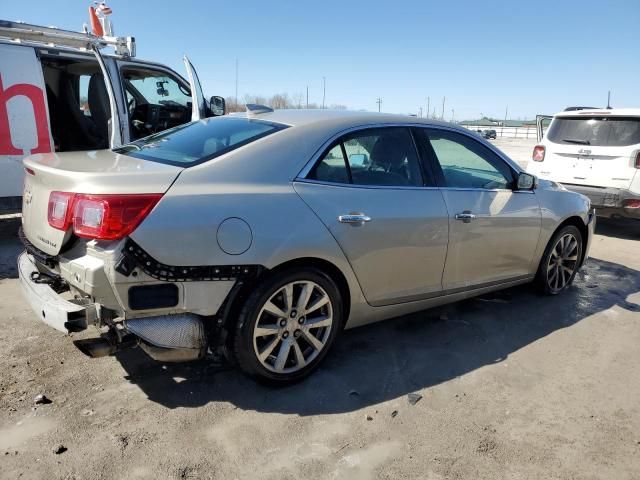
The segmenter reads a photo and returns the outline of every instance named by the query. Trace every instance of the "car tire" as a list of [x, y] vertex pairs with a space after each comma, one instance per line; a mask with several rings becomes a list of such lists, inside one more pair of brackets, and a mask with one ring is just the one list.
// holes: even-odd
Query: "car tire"
[[535, 284], [541, 292], [547, 295], [556, 295], [567, 289], [572, 283], [578, 270], [581, 265], [583, 253], [582, 235], [579, 229], [572, 225], [567, 225], [557, 231], [549, 242], [542, 257], [535, 279]]
[[338, 288], [333, 280], [323, 272], [314, 268], [295, 268], [273, 274], [258, 285], [247, 298], [241, 310], [232, 339], [233, 356], [241, 370], [246, 374], [260, 381], [274, 385], [287, 385], [301, 380], [314, 371], [326, 356], [343, 325], [343, 314], [342, 299]]

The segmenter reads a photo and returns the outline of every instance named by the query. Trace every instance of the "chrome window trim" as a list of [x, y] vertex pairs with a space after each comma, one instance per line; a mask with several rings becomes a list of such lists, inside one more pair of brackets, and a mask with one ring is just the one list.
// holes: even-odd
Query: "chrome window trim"
[[[322, 154], [330, 145], [343, 136], [353, 132], [374, 128], [396, 127], [438, 129], [446, 131], [450, 131], [461, 134], [487, 147], [517, 173], [526, 172], [522, 168], [489, 142], [480, 139], [475, 135], [471, 134], [469, 130], [459, 127], [428, 123], [412, 122], [387, 122], [383, 123], [371, 123], [350, 127], [337, 132], [320, 146], [301, 170], [294, 178], [294, 182], [302, 180], [316, 182], [311, 179], [306, 178], [309, 174]], [[320, 182], [332, 185], [339, 185], [341, 184], [330, 182]], [[410, 187], [408, 188], [436, 188], [438, 187]], [[518, 191], [506, 189], [508, 191]], [[386, 185], [381, 187], [388, 188]], [[473, 190], [482, 190], [480, 189], [470, 189]]]
[[300, 183], [322, 185], [336, 187], [341, 187], [367, 189], [373, 189], [380, 190], [378, 189], [393, 190], [441, 190], [436, 186], [403, 186], [381, 185], [368, 185], [334, 182], [303, 178], [295, 178], [292, 183]]

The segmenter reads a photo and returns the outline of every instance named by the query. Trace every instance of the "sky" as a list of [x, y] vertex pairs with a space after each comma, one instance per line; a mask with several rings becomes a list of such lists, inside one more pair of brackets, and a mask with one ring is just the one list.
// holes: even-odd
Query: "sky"
[[[113, 10], [112, 20], [116, 34], [136, 37], [138, 58], [166, 63], [183, 75], [182, 55], [187, 54], [198, 71], [206, 95], [235, 96], [236, 59], [238, 63], [238, 98], [248, 95], [270, 96], [276, 93], [305, 94], [308, 85], [310, 102], [322, 103], [322, 84], [326, 77], [326, 105], [341, 104], [355, 110], [378, 110], [376, 100], [380, 97], [382, 112], [426, 114], [428, 104], [440, 116], [445, 96], [444, 117], [449, 120], [475, 119], [482, 115], [503, 119], [508, 108], [508, 118], [531, 118], [538, 114], [552, 114], [571, 105], [604, 106], [610, 89], [613, 107], [640, 107], [640, 0], [537, 0], [533, 1], [465, 0], [442, 1], [416, 0], [377, 1], [331, 0], [312, 1], [255, 0], [171, 1], [113, 0], [107, 3]], [[0, 18], [78, 30], [88, 21], [87, 8], [91, 2], [72, 0], [0, 0]]]

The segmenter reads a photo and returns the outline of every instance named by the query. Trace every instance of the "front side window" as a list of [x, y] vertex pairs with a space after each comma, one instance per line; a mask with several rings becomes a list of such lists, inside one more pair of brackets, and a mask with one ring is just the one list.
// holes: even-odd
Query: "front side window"
[[193, 166], [221, 155], [288, 127], [281, 124], [239, 117], [224, 116], [191, 123], [158, 133], [116, 149], [113, 151], [139, 158], [184, 167]]
[[465, 135], [449, 131], [429, 130], [427, 134], [429, 142], [441, 169], [446, 187], [459, 188], [502, 189], [511, 189], [513, 184], [513, 174], [511, 169], [505, 162], [492, 152], [475, 140]]
[[358, 185], [387, 186], [423, 186], [423, 182], [418, 158], [409, 129], [396, 127], [363, 130], [349, 134], [343, 137], [327, 151], [310, 174], [309, 178], [335, 183], [350, 183]]
[[191, 110], [192, 100], [190, 90], [176, 78], [164, 71], [137, 67], [124, 67], [121, 71], [123, 84], [126, 94], [128, 111], [132, 128], [132, 138], [138, 138], [191, 121]]

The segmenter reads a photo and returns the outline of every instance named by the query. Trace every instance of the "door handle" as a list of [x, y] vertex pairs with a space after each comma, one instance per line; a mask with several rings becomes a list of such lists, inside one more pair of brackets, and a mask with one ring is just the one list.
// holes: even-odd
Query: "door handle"
[[364, 214], [350, 214], [346, 215], [341, 215], [337, 218], [339, 222], [353, 225], [362, 225], [367, 222], [371, 221], [370, 217]]
[[462, 211], [464, 212], [455, 214], [455, 219], [463, 221], [463, 223], [470, 223], [471, 221], [472, 220], [476, 218], [476, 215], [471, 213], [470, 211]]

